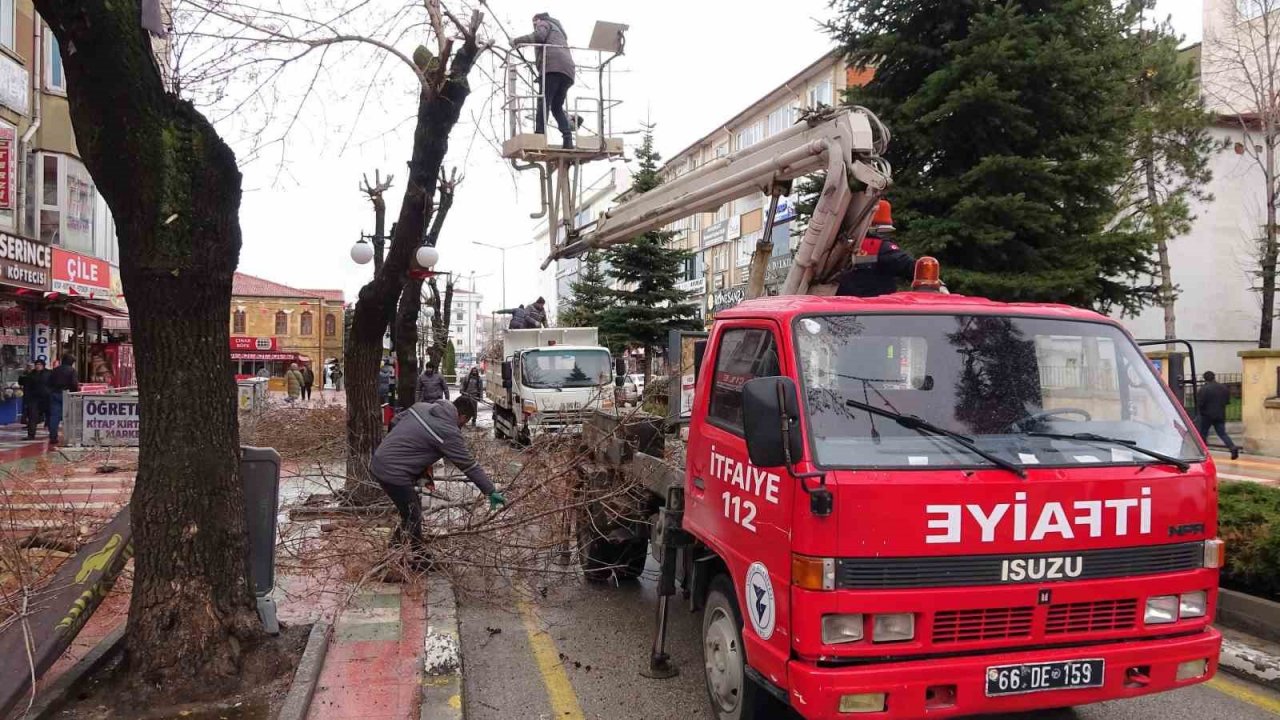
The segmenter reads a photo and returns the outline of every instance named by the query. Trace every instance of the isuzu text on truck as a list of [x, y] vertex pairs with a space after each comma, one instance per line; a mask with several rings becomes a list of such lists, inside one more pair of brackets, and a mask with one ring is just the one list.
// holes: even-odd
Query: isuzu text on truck
[[[797, 126], [624, 202], [551, 251], [554, 258], [617, 244], [644, 231], [762, 189], [773, 196], [746, 295], [755, 298], [717, 315], [698, 357], [684, 459], [668, 459], [659, 422], [603, 412], [593, 417], [584, 434], [595, 460], [581, 468], [584, 487], [628, 481], [648, 489], [647, 497], [622, 509], [615, 498], [585, 507], [577, 524], [592, 530], [580, 553], [588, 578], [637, 575], [648, 543], [659, 561], [657, 630], [648, 674], [659, 678], [674, 672], [664, 651], [670, 597], [679, 591], [700, 611], [707, 693], [718, 719], [775, 717], [768, 704], [782, 702], [806, 718], [929, 718], [1071, 706], [1168, 690], [1205, 681], [1215, 673], [1221, 636], [1211, 627], [1224, 544], [1217, 538], [1215, 468], [1191, 422], [1130, 336], [1117, 323], [1096, 313], [1058, 305], [1006, 304], [942, 293], [935, 260], [921, 259], [914, 291], [870, 299], [830, 297], [832, 280], [858, 249], [889, 176], [880, 156], [889, 134], [866, 110], [851, 109], [811, 115]], [[774, 211], [791, 178], [826, 168], [826, 182], [779, 296], [760, 299]]]

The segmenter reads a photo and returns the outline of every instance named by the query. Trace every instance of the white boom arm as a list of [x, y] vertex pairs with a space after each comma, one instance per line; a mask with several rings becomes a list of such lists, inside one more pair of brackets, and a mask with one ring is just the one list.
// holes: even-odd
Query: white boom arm
[[552, 238], [552, 252], [543, 267], [555, 259], [579, 256], [587, 251], [617, 245], [696, 213], [714, 211], [726, 203], [760, 191], [768, 195], [776, 184], [826, 169], [827, 178], [781, 293], [805, 294], [830, 280], [868, 229], [877, 203], [891, 182], [888, 164], [879, 156], [888, 145], [889, 133], [874, 115], [862, 108], [832, 110], [813, 117], [738, 152], [715, 160], [611, 208], [560, 246]]

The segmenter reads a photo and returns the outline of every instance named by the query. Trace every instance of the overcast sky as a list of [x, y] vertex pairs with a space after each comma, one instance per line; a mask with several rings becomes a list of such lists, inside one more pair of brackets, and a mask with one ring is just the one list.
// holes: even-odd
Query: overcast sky
[[[680, 150], [822, 55], [832, 44], [818, 24], [828, 13], [827, 0], [790, 0], [784, 4], [755, 8], [751, 2], [677, 0], [561, 0], [541, 4], [564, 24], [572, 45], [586, 45], [596, 19], [629, 24], [626, 55], [615, 64], [614, 94], [623, 104], [614, 111], [613, 122], [617, 130], [634, 130], [647, 120], [656, 124], [656, 145], [665, 156]], [[351, 302], [373, 267], [356, 265], [349, 259], [349, 249], [362, 231], [372, 232], [372, 208], [358, 189], [361, 173], [394, 172], [397, 186], [389, 193], [389, 226], [398, 208], [411, 140], [407, 123], [400, 130], [348, 142], [362, 124], [373, 125], [368, 113], [406, 118], [414, 111], [413, 78], [403, 67], [391, 67], [380, 87], [379, 107], [358, 118], [356, 100], [330, 100], [288, 147], [281, 166], [278, 158], [246, 164], [241, 221], [244, 239], [239, 269], [299, 288], [342, 288]], [[530, 242], [538, 225], [528, 217], [539, 207], [536, 174], [515, 174], [488, 139], [501, 124], [497, 110], [502, 102], [488, 76], [497, 67], [491, 55], [472, 79], [472, 93], [451, 143], [450, 164], [460, 166], [466, 175], [440, 239], [441, 268], [474, 277], [475, 289], [485, 295], [485, 310], [500, 308], [502, 293], [500, 253], [470, 244], [474, 240], [507, 246]], [[507, 304], [529, 302], [543, 291], [537, 270], [547, 248], [536, 244], [507, 252]], [[1200, 0], [1159, 0], [1158, 10], [1172, 15], [1175, 27], [1191, 41], [1200, 39]], [[498, 19], [513, 34], [528, 32], [531, 3], [526, 0], [488, 0]], [[604, 172], [608, 166], [597, 162], [590, 173]], [[503, 38], [492, 22], [487, 32]], [[638, 137], [628, 134], [628, 153]]]

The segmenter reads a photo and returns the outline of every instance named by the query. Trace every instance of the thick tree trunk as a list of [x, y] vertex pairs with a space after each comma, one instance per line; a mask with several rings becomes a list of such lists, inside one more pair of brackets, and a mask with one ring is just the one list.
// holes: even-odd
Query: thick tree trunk
[[240, 480], [236, 388], [228, 366], [230, 290], [241, 244], [238, 216], [242, 186], [234, 155], [205, 118], [188, 103], [166, 94], [145, 33], [139, 26], [139, 2], [37, 0], [36, 6], [60, 42], [67, 79], [69, 104], [81, 156], [115, 216], [120, 247], [123, 290], [129, 299], [141, 417], [139, 468], [131, 502], [135, 566], [126, 643], [129, 672], [137, 685], [188, 700], [222, 693], [236, 682], [245, 652], [263, 639], [248, 575], [244, 499]]
[[481, 19], [477, 11], [472, 17], [470, 32], [461, 48], [454, 54], [447, 72], [436, 86], [430, 78], [421, 88], [409, 173], [399, 215], [383, 266], [373, 280], [360, 290], [354, 312], [351, 337], [347, 346], [348, 418], [348, 453], [346, 491], [357, 500], [369, 497], [377, 486], [368, 469], [371, 455], [383, 436], [376, 391], [378, 359], [382, 338], [392, 317], [414, 254], [421, 241], [432, 210], [432, 200], [439, 184], [441, 167], [448, 148], [448, 140], [470, 90], [467, 78], [478, 52], [474, 33]]
[[417, 354], [418, 336], [418, 320], [421, 310], [421, 298], [423, 279], [409, 279], [405, 284], [399, 300], [396, 322], [396, 355], [401, 374], [397, 386], [397, 406], [402, 409], [410, 408], [416, 400], [416, 379], [420, 371]]

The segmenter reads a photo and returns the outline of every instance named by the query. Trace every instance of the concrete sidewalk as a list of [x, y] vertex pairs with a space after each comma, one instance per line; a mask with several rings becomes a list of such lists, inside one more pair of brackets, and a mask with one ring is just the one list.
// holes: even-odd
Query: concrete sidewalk
[[1276, 486], [1280, 484], [1280, 459], [1266, 456], [1242, 454], [1239, 459], [1232, 461], [1229, 453], [1213, 450], [1213, 457], [1217, 470], [1219, 479], [1234, 481], [1244, 481]]

